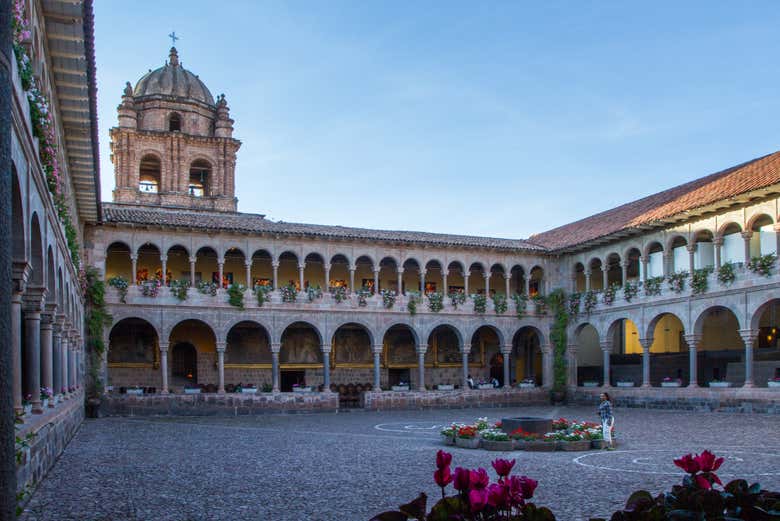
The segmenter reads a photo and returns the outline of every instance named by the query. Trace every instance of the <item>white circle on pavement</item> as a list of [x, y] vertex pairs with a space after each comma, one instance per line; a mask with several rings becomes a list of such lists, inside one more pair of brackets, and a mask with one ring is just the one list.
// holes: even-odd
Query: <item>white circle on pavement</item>
[[[684, 451], [668, 449], [638, 449], [634, 450], [599, 451], [587, 453], [574, 458], [573, 463], [586, 467], [607, 471], [683, 476], [685, 473], [674, 465], [673, 460], [682, 456]], [[762, 476], [780, 475], [780, 453], [768, 453], [763, 450], [741, 449], [711, 449], [717, 457], [724, 457], [725, 461], [717, 473], [723, 476], [741, 475]]]

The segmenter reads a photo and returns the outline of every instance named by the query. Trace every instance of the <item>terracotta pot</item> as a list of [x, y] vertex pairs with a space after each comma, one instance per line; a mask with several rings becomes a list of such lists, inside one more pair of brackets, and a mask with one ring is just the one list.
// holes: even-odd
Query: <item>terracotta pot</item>
[[455, 444], [457, 447], [471, 449], [476, 449], [480, 447], [481, 440], [477, 437], [471, 438], [465, 438], [455, 437]]

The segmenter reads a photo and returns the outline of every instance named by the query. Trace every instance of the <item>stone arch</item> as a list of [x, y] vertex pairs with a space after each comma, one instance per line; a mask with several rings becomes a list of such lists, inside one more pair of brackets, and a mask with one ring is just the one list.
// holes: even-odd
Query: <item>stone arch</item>
[[[767, 300], [758, 306], [752, 314], [750, 320], [750, 329], [754, 331], [760, 330], [762, 326], [762, 318], [765, 313], [770, 310], [774, 313], [776, 317], [780, 317], [780, 298], [774, 298]], [[776, 321], [780, 324], [780, 320]]]
[[15, 165], [12, 163], [12, 177], [11, 181], [12, 189], [12, 212], [11, 216], [12, 248], [12, 259], [16, 261], [22, 261], [27, 258], [27, 233], [28, 227], [26, 222], [24, 208], [24, 201], [22, 197], [18, 175]]
[[504, 332], [501, 328], [494, 324], [490, 323], [479, 323], [466, 330], [466, 334], [465, 338], [472, 341], [474, 336], [480, 329], [485, 328], [489, 329], [497, 336], [499, 345], [500, 348], [506, 345], [506, 336]]
[[215, 195], [213, 192], [213, 165], [210, 159], [201, 156], [194, 159], [189, 165], [188, 188], [188, 192], [191, 196], [200, 197]]
[[107, 279], [116, 276], [121, 276], [131, 283], [135, 278], [132, 272], [132, 264], [131, 260], [132, 250], [126, 242], [122, 241], [114, 241], [106, 248], [105, 257], [105, 275]]
[[745, 227], [745, 230], [756, 231], [757, 225], [766, 224], [772, 224], [776, 221], [771, 214], [765, 211], [758, 211], [749, 217], [747, 223]]
[[451, 328], [454, 332], [457, 338], [460, 345], [462, 346], [464, 342], [465, 338], [464, 333], [460, 328], [451, 321], [447, 319], [440, 319], [428, 325], [424, 329], [422, 333], [422, 338], [430, 339], [430, 335], [438, 328], [444, 327]]
[[364, 323], [353, 321], [345, 321], [335, 328], [331, 337], [332, 355], [331, 357], [337, 365], [355, 365], [368, 366], [373, 364], [373, 356], [374, 340], [373, 333], [370, 327]]
[[158, 359], [157, 351], [159, 350], [159, 336], [158, 331], [154, 324], [138, 314], [130, 313], [128, 316], [115, 320], [108, 334], [108, 349], [107, 358], [109, 363], [154, 364]]
[[[346, 253], [342, 252], [337, 252], [330, 256], [329, 262], [332, 264], [335, 262], [342, 262], [347, 264], [347, 266], [352, 266], [352, 260], [351, 256]], [[392, 255], [391, 258], [395, 258]]]
[[619, 253], [615, 252], [612, 252], [605, 256], [605, 262], [604, 267], [607, 271], [608, 285], [610, 286], [616, 284], [620, 285], [624, 284], [622, 272], [622, 260]]
[[459, 260], [455, 259], [457, 260], [451, 260], [447, 265], [447, 269], [451, 271], [453, 267], [454, 266], [460, 270], [460, 273], [465, 273], [465, 264], [463, 261]]
[[721, 225], [718, 229], [717, 234], [720, 237], [732, 233], [742, 233], [742, 228], [741, 224], [734, 220], [728, 220]]
[[181, 115], [177, 112], [171, 112], [168, 117], [168, 132], [174, 132], [183, 131], [182, 124], [182, 119]]
[[311, 327], [316, 333], [318, 338], [319, 346], [324, 345], [326, 336], [324, 335], [325, 329], [322, 325], [313, 320], [303, 319], [299, 317], [292, 317], [294, 318], [289, 318], [273, 330], [279, 336], [274, 338], [275, 342], [281, 343], [285, 331], [293, 325], [299, 324]]
[[162, 167], [163, 163], [161, 155], [156, 151], [147, 150], [142, 153], [138, 168], [139, 190], [146, 193], [159, 193], [162, 189]]
[[420, 343], [421, 336], [416, 327], [415, 324], [408, 320], [404, 319], [397, 319], [380, 329], [376, 339], [380, 338], [384, 340], [388, 332], [391, 329], [397, 326], [403, 326], [409, 329], [411, 332], [415, 342], [415, 345], [419, 345]]
[[48, 303], [56, 305], [57, 301], [58, 288], [55, 273], [55, 263], [52, 245], [47, 248], [47, 275], [46, 279], [47, 295], [46, 299]]
[[492, 324], [482, 324], [477, 324], [477, 325], [471, 329], [471, 335], [467, 337], [471, 344], [472, 351], [476, 351], [484, 361], [487, 367], [488, 372], [487, 376], [491, 379], [495, 378], [499, 381], [500, 385], [504, 385], [504, 366], [507, 362], [503, 353], [503, 349], [506, 344], [504, 332], [498, 327]]
[[519, 382], [532, 380], [537, 386], [543, 384], [543, 371], [541, 345], [544, 345], [544, 336], [541, 330], [534, 325], [526, 324], [516, 329], [512, 337], [512, 355], [511, 359], [514, 365], [514, 379]]
[[653, 240], [648, 243], [644, 249], [643, 256], [647, 257], [651, 254], [664, 251], [664, 246], [661, 242], [657, 240]]
[[238, 318], [233, 321], [225, 329], [225, 364], [270, 364], [272, 360], [271, 351], [271, 334], [269, 329], [266, 325], [255, 319]]
[[160, 339], [168, 339], [170, 342], [171, 335], [175, 329], [183, 323], [189, 321], [202, 323], [207, 327], [213, 337], [209, 339], [213, 341], [216, 346], [217, 336], [219, 329], [218, 325], [211, 321], [207, 316], [195, 315], [181, 318], [170, 324], [166, 325], [161, 328], [160, 335]]
[[330, 339], [331, 342], [333, 342], [337, 330], [343, 326], [351, 324], [360, 326], [365, 329], [373, 347], [378, 341], [378, 337], [374, 326], [364, 319], [357, 317], [350, 317], [352, 318], [340, 320], [330, 327], [328, 331], [326, 331], [326, 337]]
[[323, 363], [322, 349], [323, 343], [323, 336], [322, 331], [317, 325], [310, 321], [300, 320], [290, 320], [284, 328], [280, 328], [280, 363], [285, 364], [306, 365], [310, 364], [319, 365]]
[[687, 234], [679, 232], [676, 232], [669, 235], [666, 241], [665, 250], [667, 251], [672, 250], [676, 247], [687, 246], [689, 242]]
[[158, 278], [162, 280], [162, 267], [161, 254], [162, 250], [156, 241], [147, 241], [136, 249], [137, 259], [136, 263], [137, 269], [136, 276], [139, 281], [153, 280]]
[[[718, 304], [707, 307], [699, 312], [694, 322], [693, 329], [694, 334], [699, 338], [700, 345], [698, 347], [703, 350], [702, 344], [708, 344], [716, 339], [707, 337], [717, 337], [720, 341], [724, 341], [724, 335], [728, 333], [733, 333], [730, 340], [734, 343], [735, 339], [740, 344], [743, 342], [739, 336], [738, 331], [743, 328], [740, 318], [741, 314], [739, 309], [727, 302], [719, 302]], [[733, 329], [733, 331], [721, 331], [715, 335], [708, 331], [705, 324], [711, 319], [717, 319], [719, 315], [726, 320], [717, 320], [720, 322], [728, 322], [728, 329]]]
[[29, 281], [34, 286], [43, 286], [44, 282], [44, 260], [43, 241], [40, 223], [37, 212], [33, 212], [30, 222], [30, 262], [32, 269]]
[[[426, 332], [426, 340], [429, 350], [433, 350], [435, 354], [435, 363], [442, 365], [462, 365], [462, 359], [463, 337], [461, 332], [456, 326], [449, 322], [445, 321], [439, 321], [439, 323], [431, 326]], [[476, 361], [476, 358], [470, 355], [471, 360]]]
[[61, 266], [57, 270], [57, 278], [58, 282], [57, 285], [58, 289], [57, 300], [57, 304], [59, 308], [59, 312], [62, 313], [64, 308], [64, 283], [63, 274]]

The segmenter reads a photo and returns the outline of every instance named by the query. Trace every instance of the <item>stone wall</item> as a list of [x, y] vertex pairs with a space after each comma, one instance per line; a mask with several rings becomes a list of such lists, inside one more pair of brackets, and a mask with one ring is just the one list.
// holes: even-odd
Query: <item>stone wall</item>
[[338, 395], [334, 393], [259, 393], [254, 395], [242, 394], [152, 395], [141, 396], [115, 395], [104, 396], [101, 405], [101, 413], [110, 416], [143, 416], [162, 415], [185, 416], [228, 416], [255, 415], [271, 413], [336, 412], [338, 408]]
[[[780, 390], [767, 388], [752, 388], [748, 389], [736, 388], [713, 389], [700, 387], [691, 389], [684, 388], [628, 388], [624, 389], [612, 388], [608, 389], [613, 405], [619, 407], [690, 410], [695, 411], [730, 412], [780, 414]], [[593, 405], [595, 415], [601, 389], [579, 389], [575, 392], [573, 401], [581, 405]]]
[[373, 392], [364, 393], [364, 405], [366, 409], [378, 411], [385, 410], [426, 409], [470, 408], [489, 407], [503, 407], [544, 404], [549, 402], [548, 392], [540, 388], [534, 389], [506, 389], [457, 391], [414, 392], [416, 391], [400, 392], [393, 391]]
[[17, 436], [24, 438], [31, 432], [35, 435], [29, 442], [29, 448], [23, 449], [21, 464], [17, 465], [17, 491], [23, 491], [26, 487], [33, 488], [43, 479], [79, 428], [84, 418], [84, 397], [82, 392], [78, 392], [70, 399], [58, 405], [56, 409], [47, 409], [44, 415], [35, 416], [17, 432]]

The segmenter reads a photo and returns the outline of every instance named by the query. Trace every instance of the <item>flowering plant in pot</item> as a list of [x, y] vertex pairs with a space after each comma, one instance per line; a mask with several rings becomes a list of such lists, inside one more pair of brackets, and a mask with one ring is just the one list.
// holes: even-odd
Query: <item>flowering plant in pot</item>
[[419, 302], [420, 298], [419, 292], [413, 291], [409, 291], [407, 294], [407, 309], [411, 315], [416, 315], [417, 311], [417, 306]]
[[548, 303], [546, 298], [540, 294], [532, 296], [532, 300], [534, 304], [535, 310], [536, 315], [544, 315], [547, 310], [547, 305]]
[[234, 283], [229, 285], [227, 289], [228, 299], [228, 303], [232, 306], [236, 307], [243, 310], [244, 306], [243, 298], [246, 287], [238, 283]]
[[281, 294], [282, 302], [288, 303], [292, 303], [296, 301], [297, 297], [297, 291], [294, 285], [290, 283], [286, 285], [281, 287], [280, 290]]
[[428, 309], [432, 312], [437, 313], [443, 309], [443, 294], [438, 292], [432, 292], [427, 294], [428, 304]]
[[150, 297], [154, 298], [158, 296], [160, 288], [162, 287], [162, 283], [160, 279], [154, 279], [150, 281], [144, 281], [142, 284], [142, 295], [146, 297]]
[[720, 284], [728, 286], [733, 283], [736, 278], [734, 263], [729, 260], [721, 265], [718, 269], [717, 277]]
[[526, 294], [516, 293], [512, 295], [515, 306], [516, 314], [517, 318], [522, 318], [526, 314], [527, 308], [528, 297]]
[[473, 302], [474, 312], [478, 314], [484, 314], [486, 310], [486, 296], [482, 294], [473, 294], [471, 297]]
[[582, 298], [582, 294], [578, 292], [574, 292], [569, 295], [568, 300], [568, 311], [569, 315], [573, 318], [577, 317], [580, 311], [580, 306]]
[[197, 288], [200, 293], [205, 295], [216, 296], [217, 292], [217, 284], [213, 282], [203, 281], [198, 283]]
[[457, 447], [475, 449], [480, 446], [480, 439], [478, 435], [479, 431], [476, 426], [470, 425], [458, 427], [456, 435], [455, 443]]
[[777, 255], [774, 253], [757, 256], [752, 257], [748, 265], [748, 269], [753, 272], [766, 277], [771, 276], [772, 269], [776, 263], [777, 259]]
[[108, 285], [117, 289], [120, 297], [120, 302], [125, 303], [129, 285], [128, 280], [120, 276], [114, 276], [108, 279]]
[[643, 285], [644, 285], [644, 288], [646, 296], [657, 296], [661, 294], [661, 285], [664, 280], [664, 276], [653, 277], [647, 278]]
[[584, 295], [584, 310], [587, 316], [594, 310], [597, 305], [598, 301], [598, 292], [594, 290], [588, 290]]
[[452, 305], [455, 310], [458, 306], [464, 304], [466, 300], [466, 294], [461, 291], [451, 291], [448, 296], [449, 296]]
[[494, 310], [496, 314], [501, 315], [507, 311], [507, 300], [505, 295], [496, 293], [492, 298], [494, 306]]
[[689, 275], [688, 271], [683, 270], [669, 275], [668, 280], [668, 284], [670, 289], [675, 293], [681, 293], [685, 288], [685, 282]]
[[272, 286], [268, 285], [259, 285], [259, 284], [255, 286], [254, 291], [257, 299], [258, 307], [262, 307], [268, 300], [268, 295], [272, 290]]
[[613, 283], [604, 290], [602, 299], [605, 305], [611, 306], [614, 302], [616, 295], [617, 289], [619, 289], [619, 285]]
[[393, 308], [397, 297], [397, 292], [391, 290], [384, 289], [380, 291], [380, 295], [381, 295], [384, 308], [389, 309]]
[[463, 424], [453, 423], [440, 431], [440, 435], [441, 435], [445, 445], [454, 445], [456, 436], [459, 428], [463, 426]]
[[487, 429], [480, 432], [480, 436], [482, 439], [482, 448], [491, 451], [509, 451], [513, 449], [513, 441], [508, 434], [498, 429], [492, 428], [494, 429]]
[[356, 292], [357, 298], [357, 302], [359, 307], [366, 307], [368, 302], [367, 299], [373, 294], [369, 288], [363, 287]]
[[321, 298], [323, 293], [321, 287], [318, 285], [314, 285], [306, 288], [306, 293], [308, 302], [312, 302], [317, 299]]
[[178, 279], [170, 282], [170, 288], [171, 294], [175, 297], [180, 301], [184, 301], [187, 297], [188, 291], [190, 284], [189, 280], [183, 279]]
[[631, 300], [637, 296], [639, 292], [639, 283], [635, 281], [629, 281], [624, 284], [623, 289], [623, 294], [624, 298], [627, 302], [631, 302]]
[[337, 304], [347, 299], [347, 290], [346, 286], [330, 286], [329, 291], [333, 297]]

